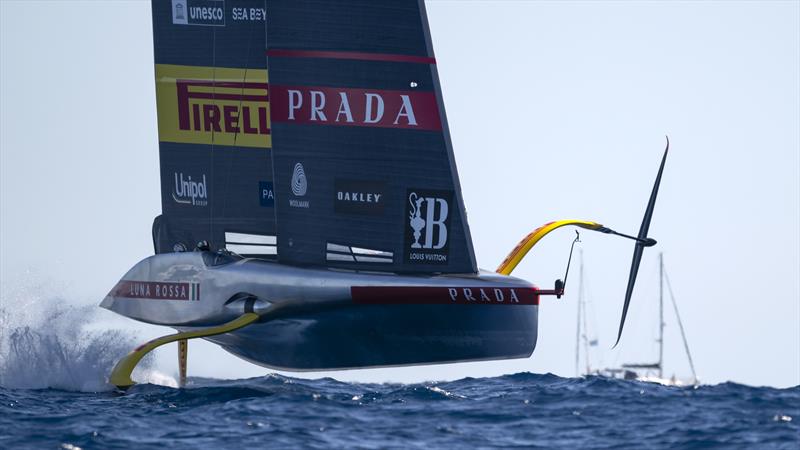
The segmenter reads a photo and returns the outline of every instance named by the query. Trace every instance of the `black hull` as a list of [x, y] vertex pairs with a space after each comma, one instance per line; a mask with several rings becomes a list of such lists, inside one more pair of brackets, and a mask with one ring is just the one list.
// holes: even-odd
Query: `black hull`
[[207, 338], [237, 356], [259, 365], [272, 368], [298, 371], [339, 369], [505, 359], [530, 357], [535, 347], [537, 338], [538, 306], [529, 305], [465, 304], [446, 305], [357, 305], [278, 318], [231, 333]]

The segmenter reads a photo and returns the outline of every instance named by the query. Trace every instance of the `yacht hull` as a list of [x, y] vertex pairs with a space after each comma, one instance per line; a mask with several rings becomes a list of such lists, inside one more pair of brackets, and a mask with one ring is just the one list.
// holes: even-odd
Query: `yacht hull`
[[241, 358], [263, 366], [288, 370], [317, 370], [441, 363], [529, 357], [534, 350], [537, 334], [539, 289], [524, 280], [491, 272], [462, 275], [404, 275], [296, 267], [255, 259], [225, 257], [209, 252], [187, 252], [153, 255], [134, 266], [102, 301], [101, 306], [139, 321], [170, 326], [180, 331], [190, 331], [221, 324], [249, 311], [259, 313], [260, 321], [238, 330], [205, 338]]
[[360, 305], [343, 307], [327, 311], [293, 315], [258, 324], [227, 334], [206, 338], [237, 356], [256, 364], [277, 369], [301, 370], [343, 369], [369, 367], [426, 364], [530, 357], [536, 345], [538, 306], [528, 305], [503, 308], [493, 305]]

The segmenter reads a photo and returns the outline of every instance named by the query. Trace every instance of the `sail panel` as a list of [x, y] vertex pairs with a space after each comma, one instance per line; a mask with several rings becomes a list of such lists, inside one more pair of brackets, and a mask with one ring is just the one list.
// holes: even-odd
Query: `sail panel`
[[[278, 237], [279, 262], [382, 271], [473, 273], [477, 270], [444, 114], [422, 2], [414, 1], [328, 1], [270, 2], [267, 19], [267, 50], [270, 79], [270, 107]], [[330, 250], [329, 244], [384, 252], [380, 259]]]
[[[191, 249], [200, 241], [208, 241], [212, 249], [227, 247], [226, 232], [274, 236], [276, 231], [271, 156], [271, 134], [268, 104], [269, 100], [266, 60], [264, 56], [266, 4], [264, 0], [246, 0], [235, 2], [219, 0], [153, 0], [152, 6], [163, 213], [154, 223], [154, 241], [157, 253]], [[275, 258], [274, 249], [264, 253]]]
[[268, 43], [270, 49], [285, 49], [317, 51], [354, 52], [432, 57], [428, 52], [427, 35], [427, 24], [420, 19], [425, 7], [416, 0], [344, 0], [331, 2], [327, 0], [270, 1], [268, 12]]

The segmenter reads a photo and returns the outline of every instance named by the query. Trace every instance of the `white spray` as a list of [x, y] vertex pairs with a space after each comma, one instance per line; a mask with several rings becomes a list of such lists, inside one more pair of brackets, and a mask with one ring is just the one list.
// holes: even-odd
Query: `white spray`
[[[102, 324], [101, 315], [105, 313], [96, 306], [76, 306], [58, 296], [42, 294], [45, 290], [40, 286], [9, 290], [5, 285], [0, 293], [0, 387], [19, 389], [38, 389], [49, 388], [76, 391], [103, 391], [113, 389], [107, 382], [107, 377], [117, 360], [136, 346], [139, 340], [134, 332], [109, 329]], [[171, 385], [175, 382], [151, 370], [152, 360], [145, 359], [133, 377], [140, 381]]]

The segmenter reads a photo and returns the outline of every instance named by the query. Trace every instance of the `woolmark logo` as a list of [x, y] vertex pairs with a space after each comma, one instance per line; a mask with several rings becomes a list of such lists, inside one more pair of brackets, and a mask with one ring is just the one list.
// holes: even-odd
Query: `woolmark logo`
[[202, 175], [202, 179], [197, 180], [193, 180], [191, 176], [186, 176], [182, 173], [174, 173], [174, 188], [172, 195], [175, 202], [182, 204], [189, 204], [195, 206], [207, 206], [208, 202], [208, 192], [206, 178], [205, 174]]
[[[291, 191], [295, 197], [302, 197], [306, 196], [308, 184], [303, 165], [299, 162], [294, 165], [293, 172], [291, 179]], [[309, 208], [309, 201], [307, 200], [290, 199], [289, 202], [290, 206], [300, 208]]]
[[180, 25], [224, 26], [225, 26], [225, 4], [224, 0], [172, 0], [172, 18], [173, 24]]
[[291, 180], [291, 189], [294, 195], [300, 197], [305, 196], [307, 189], [307, 182], [303, 166], [301, 163], [296, 163], [293, 170], [293, 174]]
[[405, 259], [406, 263], [437, 264], [447, 264], [449, 253], [449, 245], [448, 245], [450, 217], [449, 211], [453, 196], [453, 191], [415, 190], [407, 191], [408, 205], [406, 209], [407, 216]]

